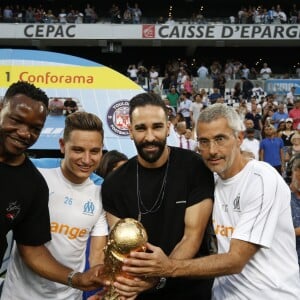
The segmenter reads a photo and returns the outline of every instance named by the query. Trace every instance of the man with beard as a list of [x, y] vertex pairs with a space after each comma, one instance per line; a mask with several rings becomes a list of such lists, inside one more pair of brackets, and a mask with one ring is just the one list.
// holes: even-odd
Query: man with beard
[[[129, 111], [130, 121], [129, 130], [131, 138], [135, 144], [138, 154], [106, 178], [102, 187], [102, 198], [104, 208], [107, 212], [108, 223], [111, 227], [121, 218], [131, 217], [139, 220], [144, 226], [148, 234], [149, 242], [159, 245], [170, 257], [180, 259], [197, 257], [209, 254], [208, 240], [206, 230], [211, 216], [214, 184], [213, 175], [204, 164], [201, 157], [197, 153], [184, 149], [167, 146], [166, 141], [170, 127], [168, 119], [167, 109], [162, 99], [157, 95], [149, 93], [143, 93], [131, 98]], [[137, 299], [211, 299], [211, 292], [212, 280], [172, 279], [158, 278], [127, 278], [119, 276], [114, 286], [125, 295], [126, 290], [129, 296], [139, 292]]]

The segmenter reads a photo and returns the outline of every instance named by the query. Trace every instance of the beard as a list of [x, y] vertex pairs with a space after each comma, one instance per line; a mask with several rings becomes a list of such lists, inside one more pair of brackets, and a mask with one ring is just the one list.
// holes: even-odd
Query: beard
[[[163, 152], [166, 145], [166, 139], [162, 140], [164, 141], [158, 142], [160, 141], [147, 142], [141, 143], [139, 144], [135, 142], [135, 144], [138, 153], [141, 158], [149, 163], [153, 163], [157, 161], [161, 156]], [[158, 147], [158, 150], [154, 152], [149, 153], [149, 152], [144, 150], [145, 146], [146, 148], [148, 146], [153, 146]]]

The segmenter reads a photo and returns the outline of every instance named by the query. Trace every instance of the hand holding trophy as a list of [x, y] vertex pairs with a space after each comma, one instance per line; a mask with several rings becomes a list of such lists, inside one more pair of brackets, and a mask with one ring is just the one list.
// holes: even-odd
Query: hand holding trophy
[[[116, 276], [121, 274], [124, 276], [129, 276], [124, 272], [122, 270], [123, 260], [128, 256], [131, 251], [146, 251], [146, 245], [148, 237], [145, 229], [142, 224], [138, 221], [134, 219], [130, 218], [124, 218], [126, 219], [121, 219], [114, 225], [109, 234], [107, 244], [104, 250], [105, 257], [104, 260], [104, 271], [110, 281], [112, 282], [115, 280]], [[114, 286], [110, 286], [110, 287], [102, 299], [107, 300], [119, 300], [119, 294], [115, 290]]]

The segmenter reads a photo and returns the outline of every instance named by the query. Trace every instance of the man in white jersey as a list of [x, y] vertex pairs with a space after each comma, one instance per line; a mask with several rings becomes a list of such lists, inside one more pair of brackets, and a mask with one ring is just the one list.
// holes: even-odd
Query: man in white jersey
[[146, 276], [191, 277], [215, 277], [212, 299], [222, 300], [259, 299], [277, 299], [294, 300], [299, 299], [300, 289], [299, 269], [295, 244], [295, 235], [293, 227], [290, 204], [291, 199], [289, 188], [277, 171], [269, 165], [264, 162], [249, 159], [241, 154], [240, 147], [243, 140], [244, 125], [234, 109], [222, 104], [215, 104], [201, 112], [198, 120], [197, 129], [200, 152], [206, 164], [213, 172], [218, 174], [215, 191], [215, 197], [212, 220], [218, 243], [218, 254], [194, 259], [178, 260], [168, 258], [159, 247], [148, 244], [148, 253], [131, 252], [131, 258], [125, 259], [123, 270], [128, 272]]
[[18, 251], [14, 247], [6, 277], [1, 299], [21, 300], [26, 299], [40, 300], [44, 299], [67, 300], [82, 300], [82, 291], [72, 288], [72, 280], [85, 270], [85, 252], [88, 238], [91, 234], [89, 263], [91, 267], [103, 262], [103, 248], [106, 243], [108, 228], [100, 194], [102, 178], [93, 173], [97, 168], [102, 157], [103, 135], [103, 128], [101, 120], [95, 115], [84, 112], [76, 112], [66, 117], [64, 134], [60, 141], [60, 149], [65, 158], [61, 159], [36, 159], [32, 160], [46, 180], [49, 188], [49, 205], [52, 240], [45, 244], [57, 261], [74, 270], [69, 277], [69, 286], [54, 282], [41, 277], [35, 273], [24, 264]]

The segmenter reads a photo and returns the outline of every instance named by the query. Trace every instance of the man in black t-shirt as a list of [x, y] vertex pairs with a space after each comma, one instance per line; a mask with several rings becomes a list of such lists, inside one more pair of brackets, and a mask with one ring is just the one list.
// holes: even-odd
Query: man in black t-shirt
[[[214, 180], [213, 175], [204, 164], [201, 157], [197, 153], [184, 149], [167, 146], [166, 141], [169, 131], [170, 125], [165, 104], [157, 94], [143, 93], [134, 97], [130, 102], [130, 124], [129, 131], [137, 150], [138, 155], [132, 158], [106, 178], [102, 187], [102, 199], [104, 208], [107, 212], [109, 225], [113, 226], [120, 218], [130, 217], [139, 220], [144, 226], [147, 232], [149, 242], [160, 246], [169, 256], [180, 259], [197, 257], [209, 254], [208, 240], [205, 232], [210, 219], [214, 186]], [[211, 293], [212, 279], [208, 280], [161, 278], [140, 278], [136, 280], [119, 276], [114, 284], [118, 291], [124, 296], [134, 296], [134, 292], [139, 294], [136, 299], [186, 299], [211, 299]]]

